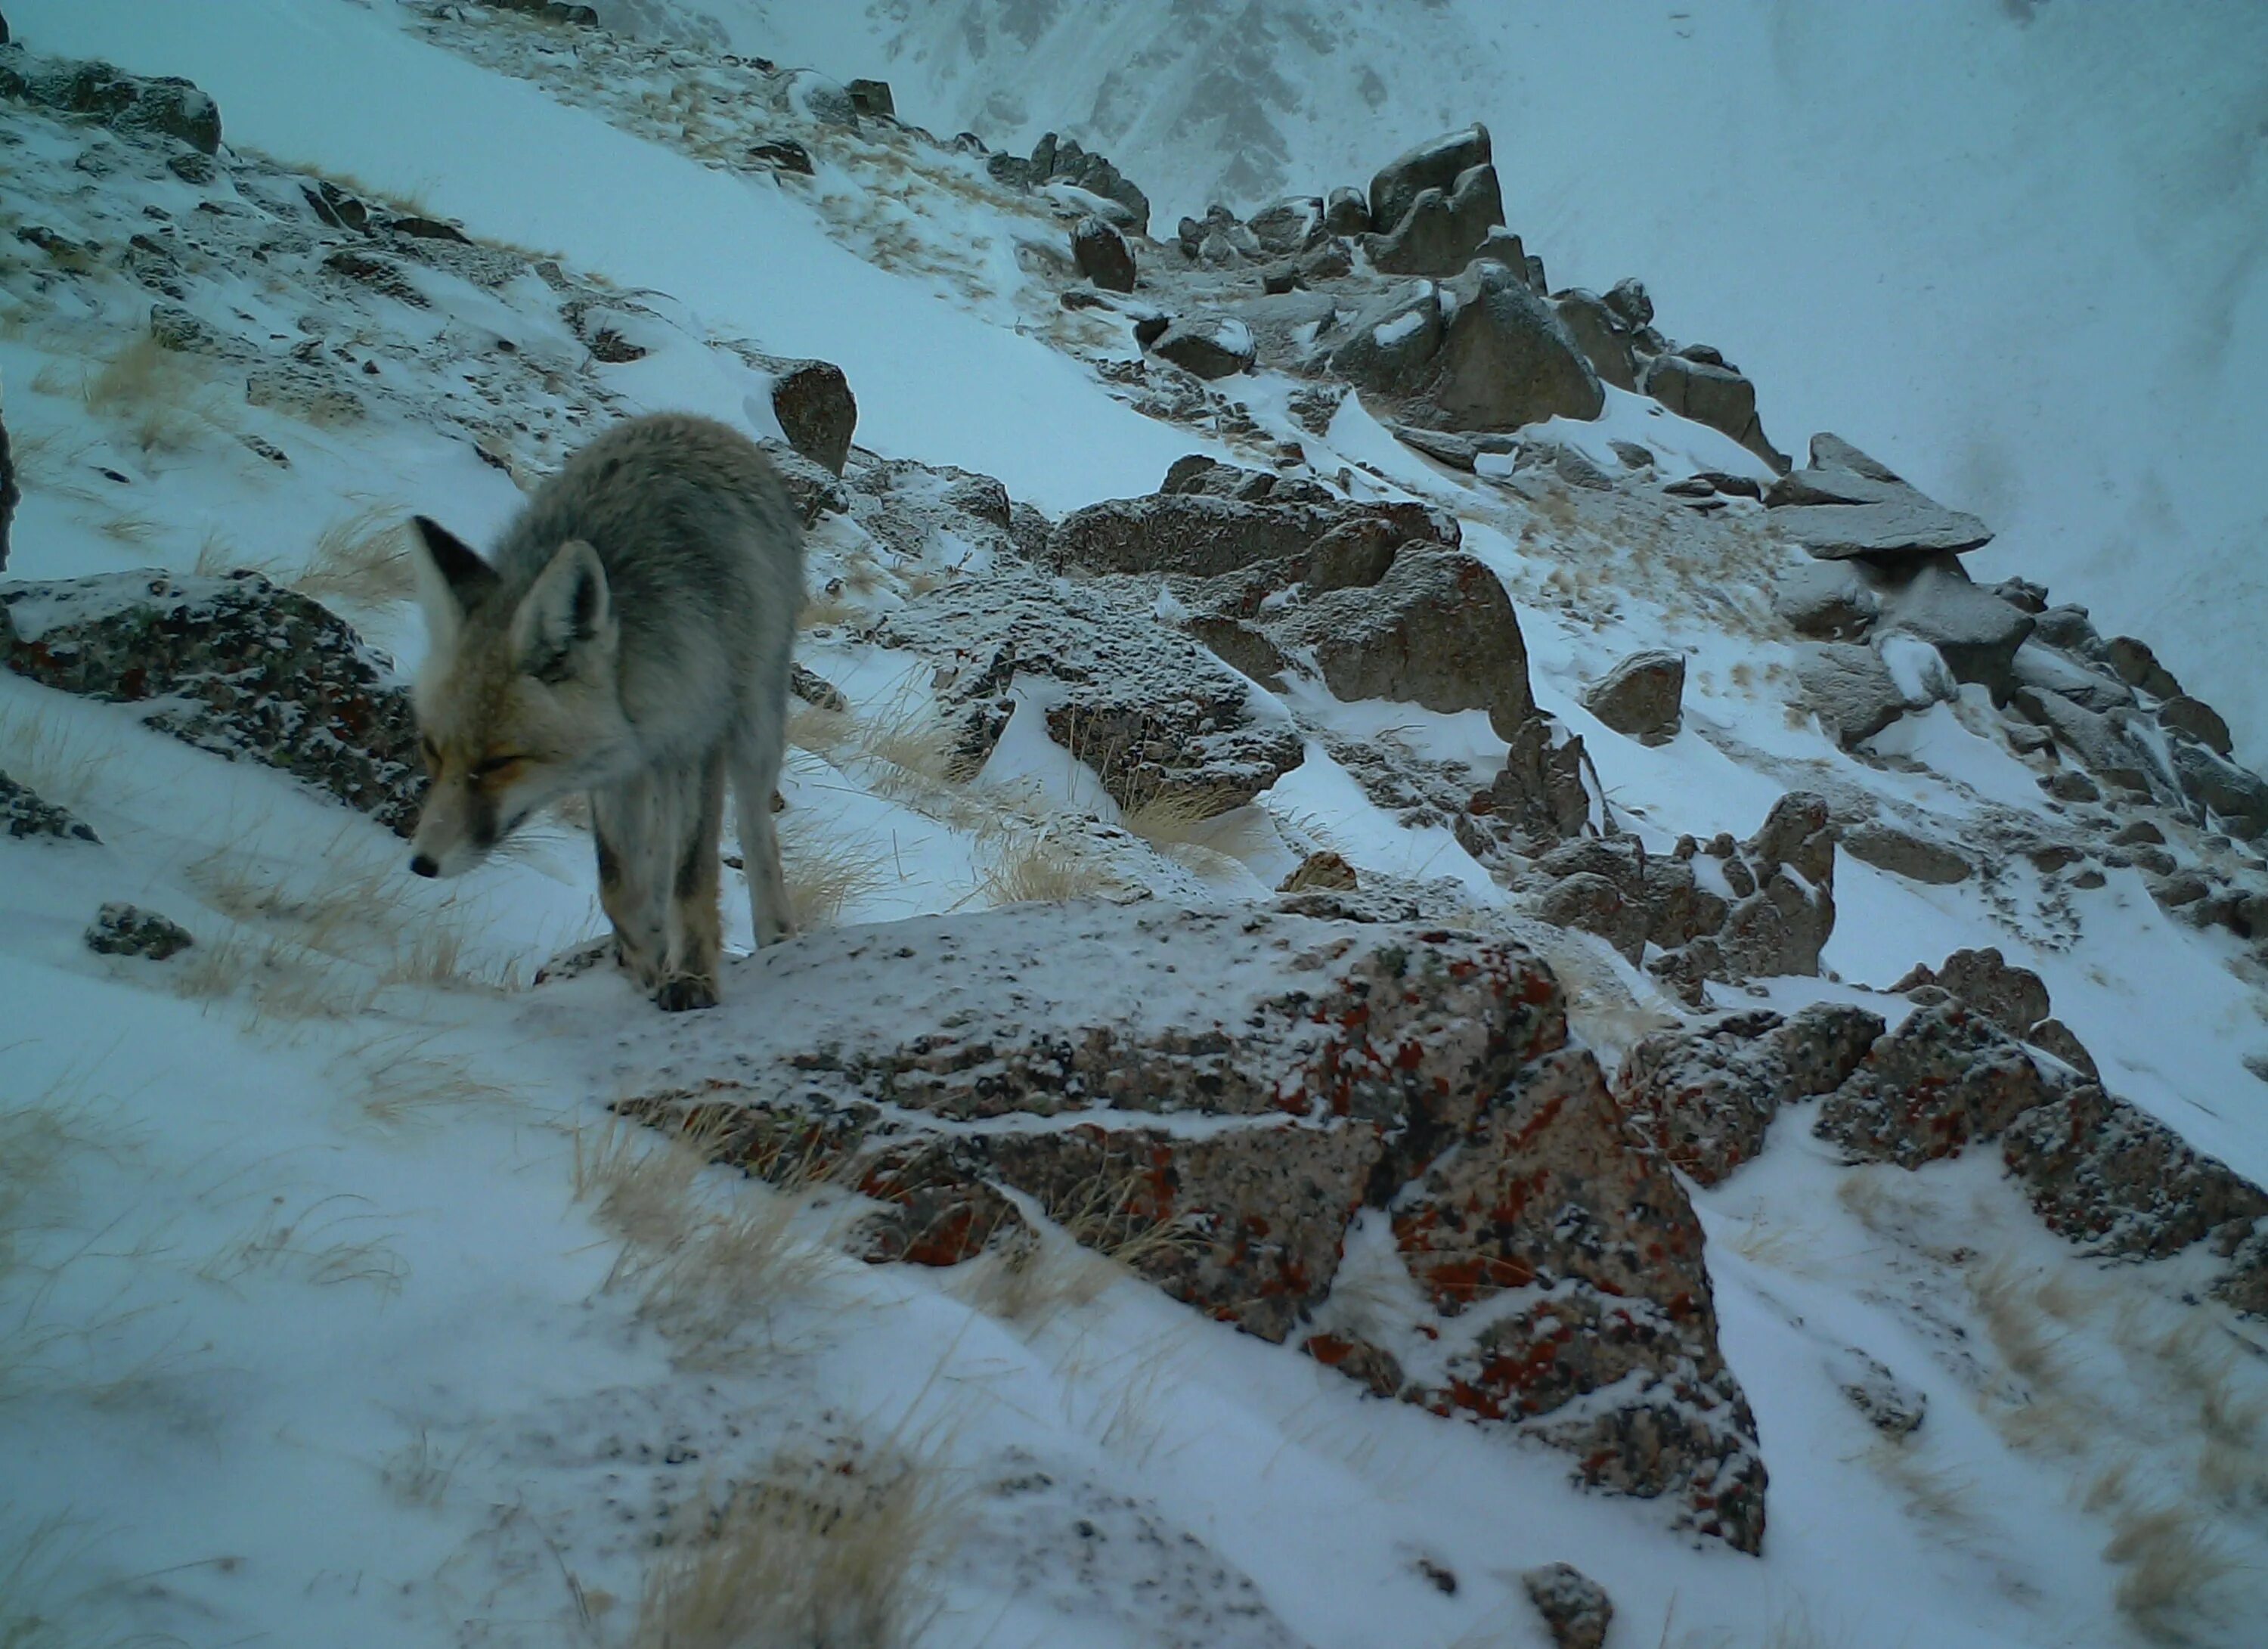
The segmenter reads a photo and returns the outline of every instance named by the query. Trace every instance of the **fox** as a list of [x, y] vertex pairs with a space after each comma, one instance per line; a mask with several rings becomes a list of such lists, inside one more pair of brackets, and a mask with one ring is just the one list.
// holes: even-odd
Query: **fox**
[[793, 637], [806, 594], [802, 526], [776, 468], [755, 442], [721, 422], [665, 412], [623, 421], [584, 445], [532, 496], [486, 558], [427, 515], [411, 519], [412, 560], [430, 645], [411, 694], [430, 787], [411, 843], [410, 872], [423, 878], [453, 878], [476, 866], [538, 810], [577, 791], [588, 794], [601, 904], [611, 924], [616, 960], [666, 1012], [714, 1007], [718, 999], [720, 837], [725, 788], [733, 791], [757, 945], [777, 944], [795, 931], [770, 808], [784, 755]]

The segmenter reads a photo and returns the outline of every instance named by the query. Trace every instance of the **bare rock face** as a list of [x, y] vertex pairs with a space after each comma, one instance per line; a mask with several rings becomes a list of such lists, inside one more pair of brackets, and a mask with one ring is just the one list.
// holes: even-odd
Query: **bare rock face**
[[51, 688], [113, 703], [146, 704], [145, 724], [229, 759], [248, 758], [281, 769], [372, 816], [404, 837], [413, 829], [423, 788], [413, 712], [387, 659], [368, 649], [349, 626], [318, 604], [249, 571], [218, 578], [142, 571], [11, 586], [0, 593], [0, 665]]
[[1648, 745], [1665, 743], [1675, 736], [1682, 724], [1682, 696], [1686, 667], [1685, 655], [1673, 651], [1655, 650], [1634, 654], [1622, 660], [1583, 694], [1585, 705], [1609, 727]]
[[1989, 1019], [1957, 1001], [1918, 1009], [1894, 1032], [1877, 1042], [1859, 1067], [1822, 1102], [1815, 1133], [1840, 1145], [1852, 1161], [1886, 1161], [1909, 1167], [1960, 1152], [1970, 1141], [1996, 1138], [2020, 1115], [2055, 1096], [2056, 1086], [2014, 1038]]
[[[1195, 913], [1093, 903], [1035, 906], [818, 934], [734, 964], [751, 974], [703, 1023], [593, 1024], [602, 974], [534, 1000], [541, 1034], [588, 1038], [609, 1090], [637, 1095], [622, 1108], [661, 1123], [698, 1123], [720, 1156], [777, 1175], [812, 1165], [881, 1204], [864, 1234], [869, 1257], [952, 1265], [1013, 1235], [1023, 1218], [996, 1185], [1027, 1195], [1088, 1240], [1126, 1247], [1132, 1265], [1174, 1296], [1262, 1338], [1293, 1343], [1387, 1396], [1532, 1433], [1568, 1450], [1582, 1481], [1672, 1503], [1678, 1522], [1751, 1551], [1762, 1539], [1764, 1479], [1748, 1406], [1719, 1351], [1701, 1232], [1674, 1174], [1631, 1137], [1590, 1055], [1568, 1045], [1561, 992], [1545, 965], [1515, 944], [1403, 924], [1345, 923], [1252, 909]], [[1363, 1285], [1337, 1292], [1357, 1263]]]
[[1603, 1587], [1568, 1564], [1556, 1563], [1525, 1571], [1521, 1577], [1525, 1590], [1545, 1622], [1557, 1649], [1602, 1649], [1615, 1613], [1612, 1602]]
[[1068, 603], [1049, 579], [1022, 570], [1003, 570], [988, 578], [943, 585], [887, 615], [874, 634], [883, 644], [907, 647], [933, 660], [946, 677], [941, 696], [964, 718], [960, 757], [972, 769], [983, 763], [1018, 703], [1009, 691], [1020, 674], [1061, 686], [1044, 718], [1050, 738], [1097, 770], [1108, 793], [1129, 809], [1167, 802], [1206, 815], [1246, 804], [1304, 759], [1304, 742], [1290, 721], [1262, 714], [1249, 683], [1196, 643], [1157, 622], [1146, 607], [1093, 584]]
[[1809, 466], [1783, 476], [1765, 495], [1772, 523], [1824, 560], [1863, 556], [1887, 563], [1970, 551], [1992, 541], [1992, 532], [1977, 518], [1940, 505], [1869, 456], [1836, 437], [1822, 433], [1813, 438]]
[[1636, 391], [1637, 383], [1631, 327], [1621, 313], [1596, 294], [1579, 288], [1557, 293], [1551, 299], [1553, 309], [1571, 334], [1602, 383], [1626, 391]]
[[166, 136], [208, 156], [217, 153], [221, 139], [221, 119], [214, 99], [188, 80], [172, 77], [144, 77], [126, 74], [107, 63], [44, 58], [19, 53], [0, 63], [0, 95], [65, 114], [89, 116], [126, 136]]
[[1089, 216], [1079, 220], [1071, 232], [1071, 243], [1074, 261], [1080, 274], [1101, 290], [1131, 293], [1137, 283], [1137, 262], [1123, 234], [1099, 217]]
[[0, 828], [12, 839], [44, 838], [99, 843], [99, 838], [92, 828], [63, 806], [48, 802], [29, 788], [0, 771]]
[[1615, 1080], [1615, 1093], [1634, 1130], [1701, 1186], [1713, 1186], [1761, 1151], [1768, 1130], [1781, 1108], [1832, 1091], [1851, 1075], [1885, 1028], [1881, 1017], [1848, 1005], [1822, 1002], [1787, 1018], [1764, 1009], [1733, 1014], [1697, 1027], [1673, 1030], [1646, 1038], [1629, 1052]]

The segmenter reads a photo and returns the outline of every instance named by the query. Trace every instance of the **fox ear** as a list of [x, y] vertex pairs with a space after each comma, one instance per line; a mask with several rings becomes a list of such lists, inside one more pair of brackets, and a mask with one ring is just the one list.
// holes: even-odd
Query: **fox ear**
[[497, 575], [471, 548], [430, 518], [420, 515], [412, 518], [411, 529], [418, 597], [427, 622], [431, 639], [437, 647], [451, 640], [461, 628], [467, 610], [497, 583]]
[[558, 678], [577, 650], [609, 633], [612, 626], [611, 600], [605, 570], [591, 544], [577, 539], [562, 545], [522, 600], [514, 615], [512, 636], [516, 656], [523, 670], [547, 681]]

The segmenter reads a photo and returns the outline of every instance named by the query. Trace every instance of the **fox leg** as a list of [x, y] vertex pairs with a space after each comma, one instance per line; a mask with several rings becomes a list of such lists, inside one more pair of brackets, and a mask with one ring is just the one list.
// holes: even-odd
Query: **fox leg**
[[725, 750], [721, 745], [695, 764], [678, 770], [672, 777], [669, 887], [666, 921], [666, 960], [656, 1000], [665, 1010], [673, 1012], [712, 1006], [718, 1002], [718, 970], [722, 941], [718, 898], [721, 826], [725, 783]]
[[773, 714], [751, 717], [751, 725], [739, 734], [733, 753], [732, 781], [744, 870], [750, 896], [755, 943], [761, 947], [793, 937], [796, 928], [784, 874], [771, 804], [785, 747], [784, 723], [776, 707]]
[[613, 925], [618, 961], [650, 992], [660, 986], [666, 943], [663, 909], [667, 889], [654, 847], [660, 799], [649, 777], [644, 775], [590, 792], [601, 903]]

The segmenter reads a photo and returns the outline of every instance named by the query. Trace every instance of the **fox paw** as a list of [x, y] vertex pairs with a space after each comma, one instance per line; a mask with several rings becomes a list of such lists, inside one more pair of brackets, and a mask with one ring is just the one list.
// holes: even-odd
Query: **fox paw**
[[681, 976], [666, 981], [656, 992], [654, 999], [660, 1009], [668, 1013], [711, 1008], [718, 1005], [718, 997], [714, 983], [704, 979]]

